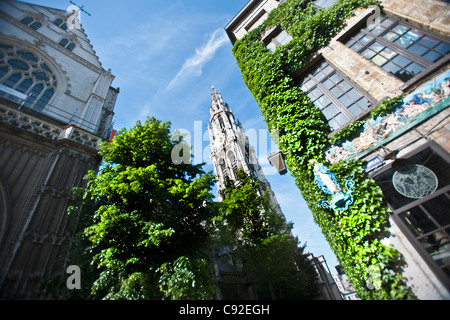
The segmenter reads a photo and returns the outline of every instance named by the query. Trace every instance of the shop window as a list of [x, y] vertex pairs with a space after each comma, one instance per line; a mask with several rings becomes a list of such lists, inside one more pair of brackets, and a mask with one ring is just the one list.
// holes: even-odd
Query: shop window
[[392, 217], [425, 260], [441, 279], [448, 285], [450, 284], [450, 162], [450, 155], [434, 143], [430, 143], [404, 158], [396, 160], [374, 176], [374, 180], [380, 186], [393, 213]]

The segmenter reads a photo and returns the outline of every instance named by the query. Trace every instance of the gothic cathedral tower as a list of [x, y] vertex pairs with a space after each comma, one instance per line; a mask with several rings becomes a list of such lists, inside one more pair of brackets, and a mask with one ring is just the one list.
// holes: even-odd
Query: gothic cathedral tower
[[[262, 194], [265, 190], [269, 190], [270, 202], [277, 212], [282, 215], [281, 209], [260, 165], [254, 149], [249, 143], [249, 140], [245, 133], [240, 121], [235, 119], [233, 112], [223, 100], [221, 94], [212, 86], [212, 104], [210, 107], [210, 120], [211, 126], [208, 124], [211, 152], [210, 156], [212, 161], [217, 181], [217, 186], [219, 191], [223, 189], [227, 177], [235, 182], [238, 168], [242, 168], [251, 178], [259, 182], [261, 188], [258, 193]], [[220, 202], [222, 199], [220, 193], [218, 195]]]

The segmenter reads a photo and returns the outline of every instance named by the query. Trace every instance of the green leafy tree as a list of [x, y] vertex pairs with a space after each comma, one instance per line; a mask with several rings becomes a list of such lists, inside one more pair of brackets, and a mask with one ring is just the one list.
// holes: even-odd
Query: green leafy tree
[[314, 299], [318, 294], [317, 277], [313, 266], [304, 253], [305, 246], [300, 246], [299, 240], [291, 235], [292, 223], [286, 222], [285, 218], [275, 211], [270, 205], [268, 192], [260, 193], [259, 183], [252, 179], [241, 168], [237, 172], [237, 183], [229, 181], [222, 192], [221, 214], [218, 218], [222, 227], [220, 231], [221, 244], [233, 249], [235, 259], [241, 261], [245, 271], [250, 280], [255, 284], [260, 299]]
[[173, 149], [179, 144], [185, 147], [178, 150], [190, 150], [184, 141], [171, 141], [170, 123], [148, 118], [143, 125], [139, 120], [130, 130], [122, 129], [111, 143], [102, 143], [100, 150], [104, 163], [98, 174], [93, 171], [89, 172], [87, 188], [76, 191], [81, 204], [70, 208], [69, 213], [79, 216], [78, 225], [79, 232], [69, 254], [67, 265], [80, 263], [83, 270], [91, 273], [91, 278], [81, 278], [91, 289], [89, 294], [79, 292], [79, 298], [110, 299], [206, 299], [212, 297], [215, 288], [209, 273], [211, 269], [207, 255], [203, 253], [208, 243], [208, 221], [214, 216], [210, 205], [214, 199], [211, 190], [214, 180], [212, 173], [205, 173], [202, 168], [203, 164], [197, 165], [172, 160]]

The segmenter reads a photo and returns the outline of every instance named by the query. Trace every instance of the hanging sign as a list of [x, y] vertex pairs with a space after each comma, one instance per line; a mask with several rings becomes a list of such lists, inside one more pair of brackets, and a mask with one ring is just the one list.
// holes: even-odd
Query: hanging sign
[[416, 164], [411, 168], [402, 172], [396, 171], [393, 175], [392, 181], [393, 185], [397, 192], [406, 197], [415, 199], [419, 199], [431, 194], [437, 189], [438, 185], [438, 179], [434, 172], [425, 166]]

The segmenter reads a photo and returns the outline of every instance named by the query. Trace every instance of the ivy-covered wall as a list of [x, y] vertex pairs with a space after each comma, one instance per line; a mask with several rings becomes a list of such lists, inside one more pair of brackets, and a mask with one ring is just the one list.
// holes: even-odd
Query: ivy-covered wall
[[[331, 165], [327, 163], [324, 153], [330, 146], [355, 133], [360, 127], [362, 123], [356, 122], [329, 139], [330, 128], [322, 113], [295, 84], [293, 77], [294, 73], [305, 65], [317, 51], [328, 43], [345, 25], [345, 20], [352, 16], [356, 8], [379, 4], [375, 1], [367, 0], [339, 0], [330, 8], [323, 10], [317, 8], [308, 0], [288, 0], [272, 11], [263, 23], [234, 44], [233, 51], [245, 83], [254, 96], [270, 129], [278, 130], [280, 139], [278, 147], [285, 155], [286, 163], [312, 213], [343, 268], [357, 291], [359, 297], [363, 299], [410, 299], [415, 297], [407, 286], [402, 274], [402, 258], [399, 252], [382, 244], [381, 240], [388, 234], [389, 214], [381, 189], [366, 174], [363, 169], [365, 166], [362, 160], [341, 161]], [[340, 182], [350, 175], [354, 175], [353, 204], [345, 211], [331, 211], [317, 207], [317, 203], [328, 196], [315, 186], [312, 168], [308, 163], [311, 158], [331, 168]], [[278, 47], [273, 53], [267, 49], [261, 40], [261, 32], [275, 26], [279, 26], [294, 38], [288, 44]], [[395, 100], [384, 102], [372, 111], [374, 117], [395, 105]]]

